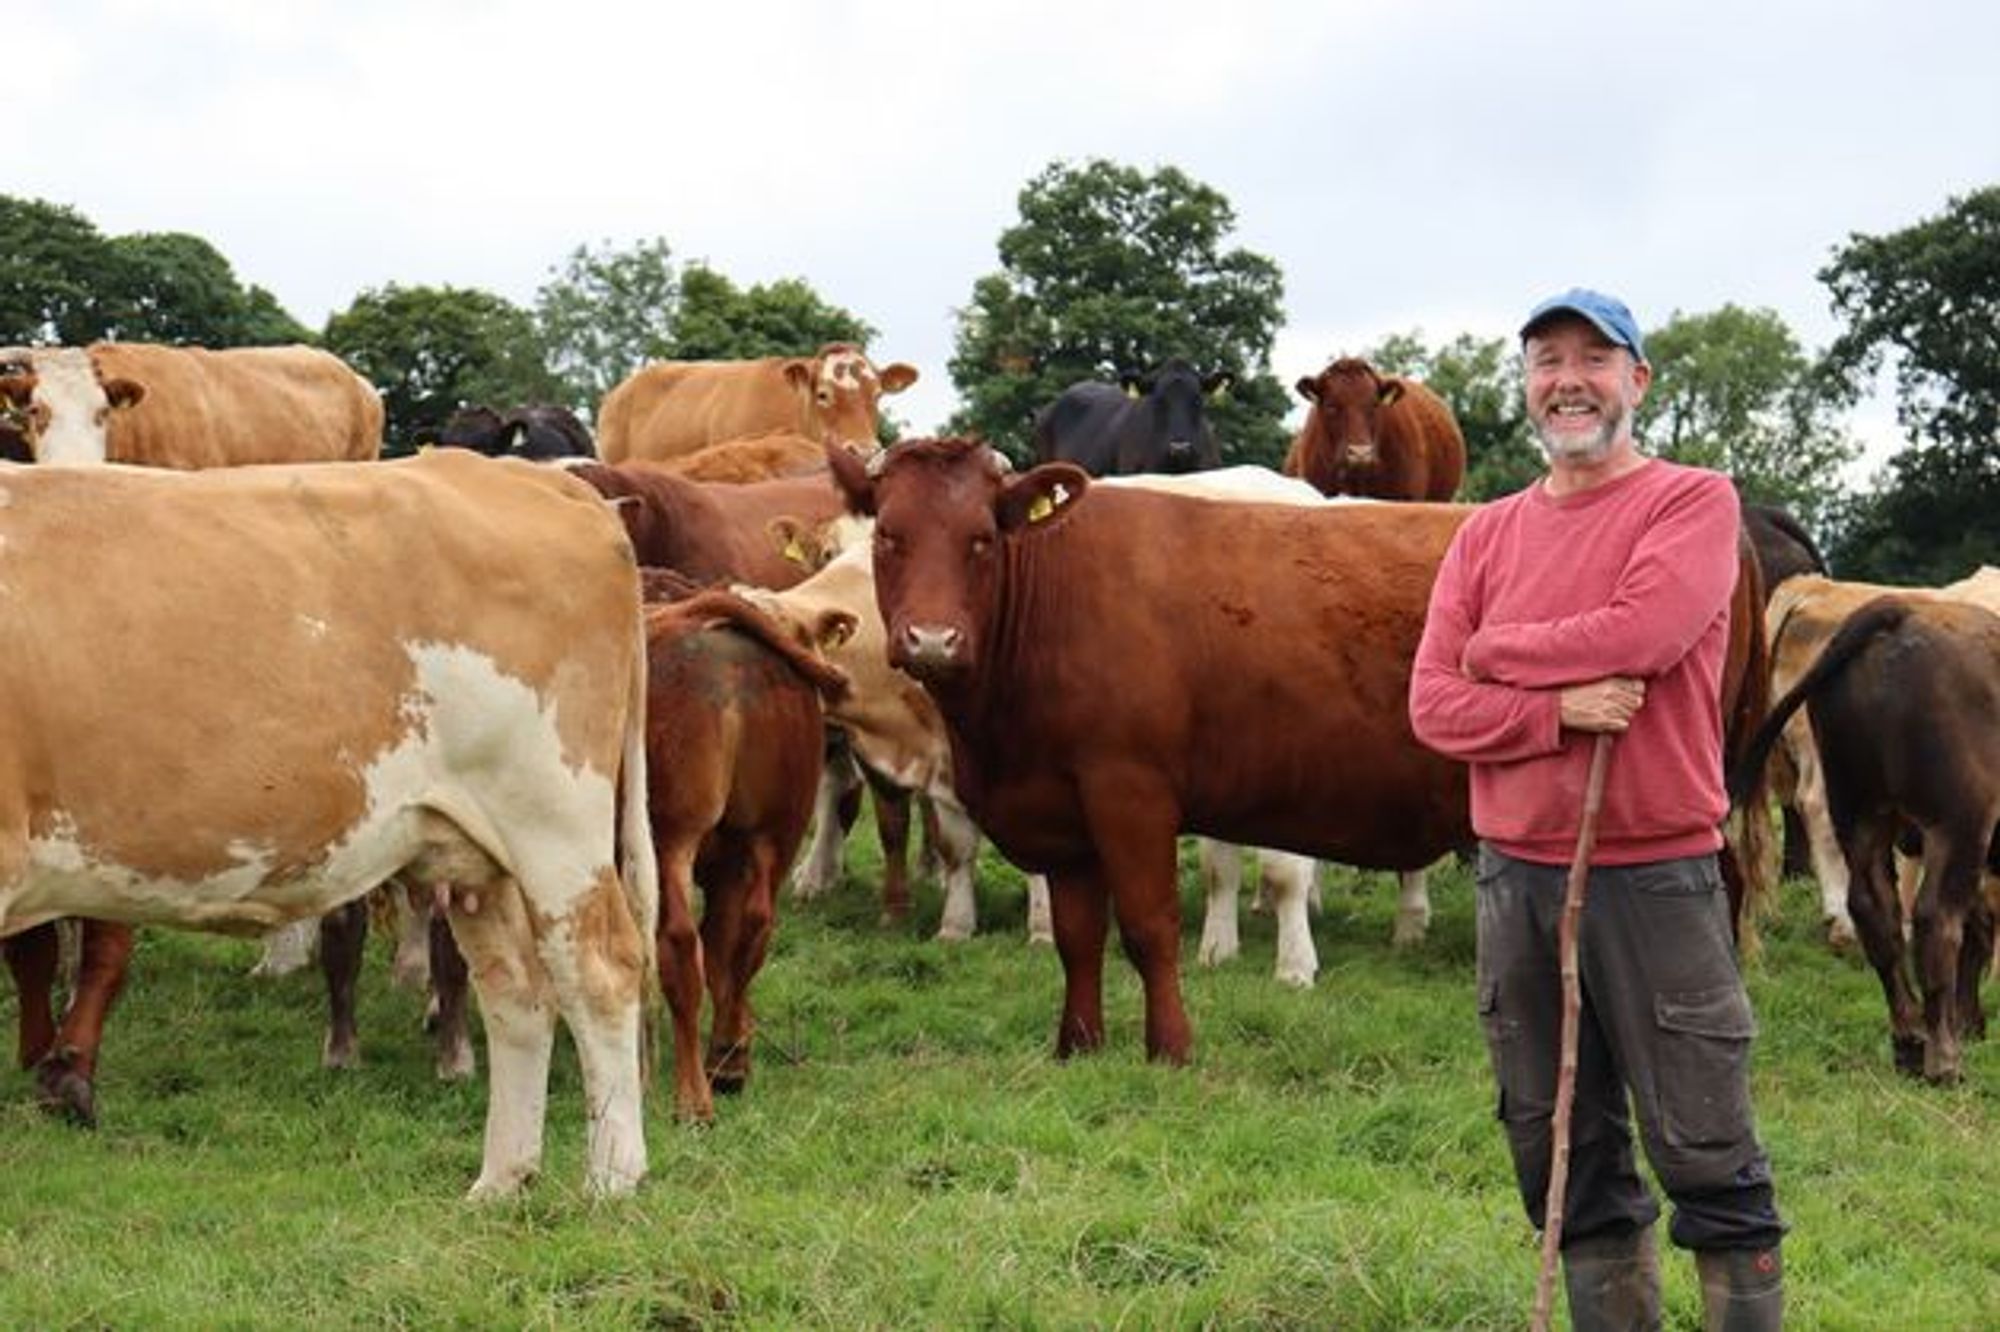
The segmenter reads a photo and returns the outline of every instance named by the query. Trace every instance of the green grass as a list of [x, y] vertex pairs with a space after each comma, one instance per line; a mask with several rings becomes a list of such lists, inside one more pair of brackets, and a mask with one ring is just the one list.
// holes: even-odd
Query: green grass
[[[1027, 946], [1016, 876], [989, 861], [982, 888], [982, 936], [965, 946], [936, 945], [934, 891], [906, 930], [879, 928], [866, 866], [830, 901], [783, 904], [777, 939], [755, 992], [762, 1023], [752, 1084], [706, 1131], [673, 1126], [660, 1096], [647, 1108], [652, 1175], [635, 1200], [596, 1204], [580, 1196], [582, 1114], [573, 1058], [558, 1054], [544, 1176], [518, 1202], [475, 1208], [460, 1199], [478, 1169], [485, 1083], [449, 1088], [433, 1081], [415, 999], [388, 987], [386, 944], [372, 949], [363, 992], [363, 1069], [334, 1075], [316, 1067], [324, 1006], [316, 974], [251, 981], [249, 943], [158, 931], [146, 933], [104, 1056], [97, 1133], [46, 1121], [18, 1072], [0, 1084], [0, 1327], [1161, 1328], [1521, 1328], [1531, 1308], [1538, 1254], [1512, 1185], [1473, 1009], [1471, 889], [1456, 869], [1438, 874], [1433, 939], [1415, 954], [1387, 947], [1394, 898], [1388, 878], [1336, 877], [1314, 925], [1323, 971], [1311, 992], [1276, 985], [1269, 918], [1246, 920], [1244, 958], [1215, 971], [1192, 965], [1200, 905], [1188, 889], [1185, 997], [1196, 1028], [1196, 1063], [1182, 1071], [1144, 1063], [1137, 981], [1121, 957], [1108, 966], [1108, 1049], [1064, 1066], [1050, 1058], [1062, 981], [1052, 950]], [[1927, 1089], [1891, 1072], [1883, 1004], [1872, 972], [1819, 946], [1809, 886], [1793, 883], [1749, 980], [1760, 1018], [1755, 1095], [1788, 1219], [1791, 1327], [1982, 1329], [2000, 1322], [2000, 1048], [1972, 1047], [1963, 1087]], [[1668, 1257], [1669, 1326], [1700, 1326], [1691, 1263]]]

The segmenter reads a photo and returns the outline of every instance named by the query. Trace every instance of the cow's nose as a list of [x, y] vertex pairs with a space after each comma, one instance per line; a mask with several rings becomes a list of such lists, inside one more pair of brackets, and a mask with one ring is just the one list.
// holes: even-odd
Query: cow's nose
[[920, 675], [950, 670], [959, 664], [963, 635], [958, 628], [908, 625], [900, 636], [904, 668]]

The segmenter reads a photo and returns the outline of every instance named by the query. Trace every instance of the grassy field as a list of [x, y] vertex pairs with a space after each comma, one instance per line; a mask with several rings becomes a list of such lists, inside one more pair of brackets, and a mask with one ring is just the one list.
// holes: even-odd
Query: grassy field
[[[460, 1200], [477, 1170], [485, 1082], [447, 1088], [433, 1081], [416, 998], [389, 988], [385, 942], [372, 948], [363, 1001], [363, 1069], [335, 1075], [316, 1066], [324, 1007], [316, 974], [252, 981], [252, 944], [162, 931], [146, 934], [104, 1057], [97, 1133], [44, 1120], [18, 1072], [0, 1098], [0, 1328], [460, 1327], [639, 1328], [1523, 1328], [1531, 1308], [1538, 1252], [1514, 1194], [1473, 1009], [1471, 888], [1456, 869], [1438, 875], [1432, 941], [1413, 954], [1390, 951], [1391, 881], [1335, 874], [1314, 925], [1323, 971], [1310, 992], [1275, 984], [1269, 919], [1246, 921], [1244, 958], [1214, 971], [1191, 965], [1200, 912], [1189, 879], [1186, 995], [1198, 1042], [1189, 1070], [1143, 1062], [1137, 982], [1120, 958], [1110, 968], [1108, 1050], [1064, 1066], [1050, 1058], [1061, 978], [1052, 950], [1025, 945], [1018, 879], [995, 863], [983, 877], [981, 938], [960, 947], [934, 944], [935, 894], [907, 929], [881, 929], [861, 862], [845, 892], [826, 902], [787, 904], [756, 995], [763, 1023], [752, 1082], [707, 1131], [675, 1127], [658, 1096], [648, 1106], [652, 1175], [635, 1200], [596, 1205], [580, 1196], [581, 1114], [574, 1059], [559, 1051], [545, 1176], [517, 1203], [473, 1208]], [[1864, 966], [1820, 947], [1808, 885], [1794, 883], [1749, 979], [1760, 1019], [1755, 1095], [1788, 1219], [1791, 1327], [1990, 1330], [2000, 1318], [2000, 1048], [1972, 1047], [1963, 1087], [1927, 1089], [1892, 1074], [1880, 988]], [[1691, 1262], [1668, 1257], [1668, 1325], [1700, 1327]]]

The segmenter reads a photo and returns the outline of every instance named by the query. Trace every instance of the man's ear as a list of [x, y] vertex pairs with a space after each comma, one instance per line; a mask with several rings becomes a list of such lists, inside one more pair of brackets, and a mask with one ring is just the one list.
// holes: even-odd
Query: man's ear
[[1005, 482], [995, 501], [996, 522], [1002, 531], [1010, 532], [1030, 528], [1039, 528], [1064, 520], [1090, 485], [1089, 473], [1071, 463], [1053, 462], [1041, 465]]

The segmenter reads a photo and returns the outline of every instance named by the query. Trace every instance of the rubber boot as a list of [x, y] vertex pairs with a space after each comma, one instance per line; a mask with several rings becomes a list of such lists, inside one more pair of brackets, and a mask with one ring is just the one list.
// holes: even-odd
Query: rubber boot
[[1561, 1256], [1572, 1329], [1576, 1332], [1657, 1332], [1661, 1325], [1661, 1278], [1652, 1225], [1638, 1230], [1614, 1235], [1598, 1235], [1566, 1245]]
[[1777, 1332], [1783, 1321], [1783, 1264], [1778, 1246], [1765, 1248], [1698, 1251], [1695, 1256], [1702, 1291], [1705, 1332]]

